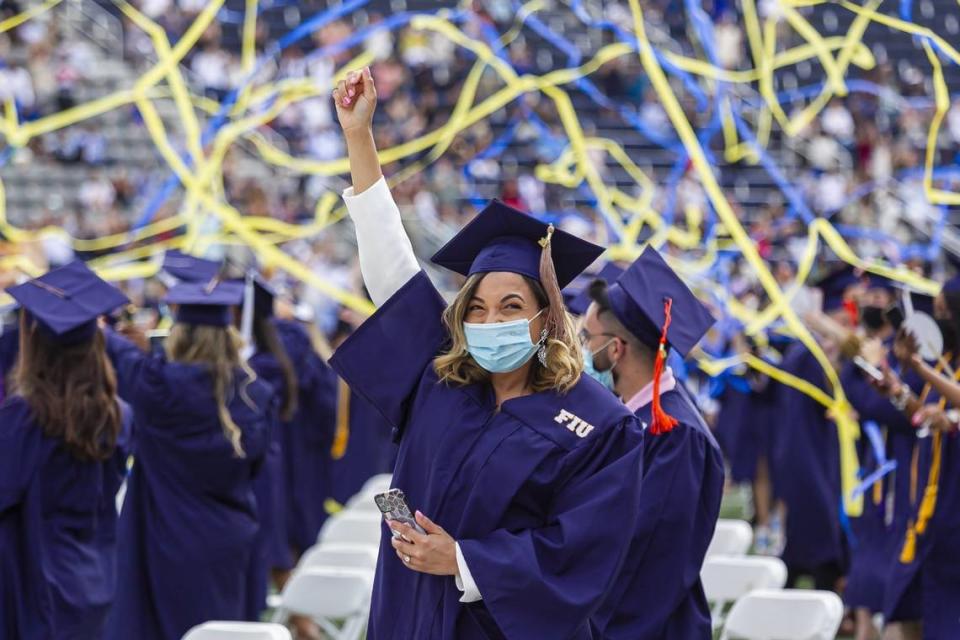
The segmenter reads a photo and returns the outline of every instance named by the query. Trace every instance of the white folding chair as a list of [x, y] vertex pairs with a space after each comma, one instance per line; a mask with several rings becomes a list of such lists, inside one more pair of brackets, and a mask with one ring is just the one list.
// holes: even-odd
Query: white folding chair
[[791, 590], [758, 590], [741, 597], [734, 605], [727, 617], [720, 640], [833, 640], [839, 628], [843, 614], [843, 601], [832, 591]]
[[749, 592], [760, 589], [782, 589], [786, 583], [787, 571], [785, 564], [779, 558], [754, 556], [733, 557], [729, 556], [716, 556], [706, 559], [701, 570], [701, 579], [707, 600], [712, 604], [712, 616], [714, 628], [721, 628], [724, 614], [727, 607]]
[[291, 635], [287, 628], [279, 624], [267, 623], [213, 621], [204, 623], [193, 628], [181, 640], [291, 640]]
[[379, 509], [375, 502], [373, 497], [376, 493], [359, 493], [351, 497], [343, 508], [342, 512], [360, 512], [380, 514]]
[[717, 522], [716, 529], [706, 552], [706, 559], [716, 555], [731, 556], [743, 556], [748, 552], [753, 540], [753, 531], [749, 523], [741, 520], [721, 519]]
[[362, 486], [358, 494], [363, 495], [371, 495], [384, 492], [390, 489], [393, 477], [392, 473], [376, 474], [369, 478]]
[[359, 640], [364, 632], [368, 615], [373, 582], [373, 571], [368, 569], [320, 567], [297, 570], [284, 587], [279, 608], [274, 615], [274, 622], [284, 623], [291, 614], [311, 617], [331, 640]]
[[325, 544], [339, 543], [344, 544], [380, 545], [383, 518], [378, 514], [361, 512], [342, 512], [327, 519], [318, 536], [318, 543]]
[[378, 547], [371, 545], [331, 543], [314, 545], [304, 553], [297, 566], [297, 570], [319, 567], [329, 567], [352, 568], [375, 570], [378, 557]]

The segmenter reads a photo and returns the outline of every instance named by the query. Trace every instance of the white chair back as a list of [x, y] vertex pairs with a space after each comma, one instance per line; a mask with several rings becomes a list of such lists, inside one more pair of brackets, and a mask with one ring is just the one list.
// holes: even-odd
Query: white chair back
[[372, 513], [379, 514], [381, 513], [373, 498], [376, 493], [359, 493], [350, 498], [350, 499], [344, 507], [343, 512], [358, 513]]
[[282, 590], [280, 605], [274, 615], [274, 622], [285, 622], [291, 614], [307, 616], [316, 621], [327, 636], [333, 640], [360, 640], [366, 625], [373, 583], [373, 571], [368, 569], [322, 567], [311, 567], [296, 571]]
[[332, 543], [315, 545], [304, 553], [298, 564], [298, 570], [316, 567], [329, 567], [352, 568], [375, 570], [378, 556], [379, 548], [373, 545], [347, 544]]
[[712, 604], [712, 615], [714, 628], [721, 628], [724, 617], [724, 613], [727, 607], [749, 592], [760, 589], [783, 589], [787, 578], [787, 568], [779, 558], [752, 556], [735, 557], [727, 556], [715, 556], [706, 559], [701, 570], [701, 578], [707, 600]]
[[384, 492], [391, 488], [392, 478], [393, 477], [391, 473], [385, 473], [372, 476], [363, 484], [361, 489], [357, 494], [364, 495], [371, 495]]
[[318, 536], [318, 542], [322, 544], [351, 544], [374, 545], [379, 546], [382, 533], [382, 517], [379, 513], [353, 512], [344, 511], [328, 518], [324, 524]]
[[729, 556], [741, 556], [746, 555], [753, 541], [753, 532], [750, 524], [743, 520], [720, 519], [717, 523], [716, 529], [706, 552], [706, 559], [716, 555]]
[[279, 624], [268, 623], [212, 621], [204, 623], [193, 628], [181, 640], [291, 640], [291, 635], [287, 628]]
[[792, 590], [758, 590], [745, 595], [735, 603], [728, 616], [720, 640], [833, 640], [839, 628], [843, 614], [843, 602], [835, 593], [826, 591]]

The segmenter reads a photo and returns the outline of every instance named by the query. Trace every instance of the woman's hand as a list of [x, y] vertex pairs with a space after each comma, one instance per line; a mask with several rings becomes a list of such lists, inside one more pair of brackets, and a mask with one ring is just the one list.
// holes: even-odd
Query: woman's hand
[[885, 362], [880, 362], [878, 366], [883, 376], [883, 381], [878, 381], [871, 377], [866, 378], [874, 388], [885, 397], [891, 397], [899, 392], [902, 385], [902, 381], [890, 368]]
[[455, 546], [455, 542], [451, 536], [417, 510], [415, 519], [427, 534], [421, 534], [409, 525], [397, 522], [389, 522], [391, 529], [401, 534], [404, 538], [392, 538], [392, 544], [398, 556], [407, 568], [420, 572], [438, 576], [454, 575], [458, 574]]
[[339, 82], [333, 93], [338, 119], [345, 134], [357, 131], [369, 131], [372, 126], [372, 121], [377, 102], [376, 90], [369, 67], [365, 67], [362, 71], [349, 73], [346, 79]]
[[949, 418], [944, 410], [937, 404], [929, 404], [924, 406], [915, 413], [912, 419], [913, 424], [917, 429], [928, 428], [934, 431], [946, 432], [947, 433], [957, 430], [957, 425]]
[[898, 330], [893, 346], [894, 355], [903, 365], [914, 367], [919, 363], [918, 346], [916, 338], [910, 333], [903, 328]]

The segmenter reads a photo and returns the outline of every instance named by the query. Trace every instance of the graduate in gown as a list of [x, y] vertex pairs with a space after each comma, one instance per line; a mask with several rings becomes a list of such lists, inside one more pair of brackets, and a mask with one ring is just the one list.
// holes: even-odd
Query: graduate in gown
[[332, 468], [330, 451], [333, 442], [336, 417], [337, 377], [316, 351], [305, 328], [297, 321], [273, 318], [272, 322], [283, 348], [290, 357], [296, 377], [297, 399], [296, 410], [291, 420], [282, 426], [284, 464], [287, 499], [287, 529], [289, 545], [298, 556], [316, 542], [320, 530], [327, 517], [325, 502], [332, 493]]
[[[960, 616], [957, 605], [960, 600], [960, 553], [956, 544], [960, 531], [960, 441], [957, 435], [957, 416], [948, 410], [956, 409], [927, 389], [918, 396], [905, 384], [894, 378], [884, 386], [892, 402], [917, 426], [923, 426], [926, 432], [919, 440], [917, 460], [913, 467], [918, 480], [916, 505], [911, 514], [891, 572], [885, 599], [885, 612], [894, 620], [908, 620], [907, 613], [920, 614], [921, 628], [904, 627], [913, 634], [906, 637], [936, 640], [960, 637]], [[960, 360], [955, 355], [960, 339], [960, 279], [955, 278], [946, 283], [934, 303], [934, 312], [944, 336], [945, 354], [943, 360], [956, 371]], [[893, 348], [904, 370], [914, 370], [929, 382], [931, 372], [913, 352], [916, 347], [899, 336]]]
[[366, 481], [374, 475], [393, 472], [397, 448], [390, 436], [390, 428], [376, 409], [357, 394], [353, 392], [343, 380], [337, 379], [336, 429], [330, 455], [332, 460], [332, 496], [338, 503], [345, 504], [360, 491]]
[[[876, 638], [872, 616], [883, 611], [884, 592], [888, 571], [889, 559], [895, 552], [894, 547], [899, 537], [893, 526], [893, 475], [888, 474], [869, 485], [864, 496], [863, 514], [850, 518], [850, 566], [843, 594], [845, 604], [854, 611], [858, 640]], [[914, 431], [909, 422], [868, 380], [866, 375], [849, 360], [839, 372], [846, 397], [857, 414], [862, 430], [857, 445], [862, 477], [878, 471], [879, 466], [886, 463], [888, 454], [892, 452], [888, 444], [893, 431]], [[877, 361], [878, 366], [887, 361], [888, 347], [892, 344], [893, 330], [884, 317], [884, 312], [893, 302], [892, 281], [871, 275], [864, 278], [869, 284], [858, 304], [863, 343], [861, 354]]]
[[[840, 456], [836, 425], [828, 416], [825, 407], [804, 393], [784, 385], [778, 396], [778, 413], [782, 421], [774, 426], [776, 430], [774, 458], [775, 480], [778, 496], [785, 506], [785, 545], [781, 556], [788, 569], [788, 586], [794, 586], [802, 575], [812, 575], [817, 589], [837, 590], [839, 578], [846, 573], [848, 562], [847, 540], [841, 524]], [[861, 282], [850, 267], [832, 271], [816, 284], [823, 294], [822, 312], [837, 326], [851, 332], [855, 326], [849, 296]], [[811, 352], [801, 342], [794, 342], [785, 351], [781, 369], [826, 391], [829, 385], [823, 369]], [[817, 338], [832, 362], [839, 362], [841, 342], [833, 336], [824, 335]]]
[[581, 334], [587, 370], [613, 389], [645, 424], [643, 490], [639, 499], [640, 515], [625, 566], [602, 609], [592, 618], [596, 638], [631, 640], [711, 639], [712, 635], [711, 615], [700, 579], [700, 569], [716, 525], [724, 486], [724, 463], [720, 449], [687, 390], [665, 363], [668, 349], [685, 358], [715, 320], [654, 249], [648, 246], [638, 260], [610, 286], [600, 279], [590, 286], [593, 302], [587, 312]]
[[377, 161], [371, 126], [375, 92], [368, 68], [339, 85], [334, 97], [348, 144], [353, 185], [343, 196], [356, 227], [363, 279], [378, 309], [335, 353], [330, 365], [389, 422], [400, 445], [393, 485], [403, 491], [423, 533], [395, 522], [390, 525], [403, 538], [393, 538], [385, 531], [377, 566], [368, 639], [592, 639], [589, 621], [619, 572], [636, 523], [642, 470], [642, 433], [637, 418], [595, 380], [581, 374], [582, 362], [573, 325], [559, 290], [599, 256], [602, 249], [494, 201], [432, 258], [434, 262], [468, 277], [449, 308], [418, 265]]
[[253, 486], [271, 437], [276, 411], [273, 389], [254, 375], [241, 359], [239, 334], [233, 329], [231, 307], [241, 304], [243, 284], [213, 280], [209, 283], [182, 283], [169, 290], [166, 303], [176, 306], [176, 321], [165, 344], [166, 355], [150, 355], [116, 333], [108, 336], [108, 350], [118, 374], [120, 395], [133, 406], [137, 427], [135, 455], [120, 524], [118, 567], [120, 588], [105, 637], [116, 640], [177, 640], [193, 626], [208, 620], [241, 620], [247, 614], [247, 584], [260, 522]]
[[21, 306], [22, 363], [10, 394], [0, 406], [0, 637], [21, 640], [94, 640], [102, 637], [106, 616], [116, 594], [116, 495], [125, 475], [125, 450], [129, 436], [130, 422], [116, 396], [116, 379], [104, 348], [104, 337], [97, 325], [97, 317], [129, 302], [119, 290], [101, 280], [81, 262], [75, 262], [8, 290]]
[[296, 415], [299, 392], [296, 373], [290, 358], [279, 337], [273, 323], [274, 291], [259, 277], [251, 276], [247, 293], [252, 292], [252, 301], [245, 297], [242, 323], [249, 317], [253, 353], [247, 361], [258, 379], [272, 386], [279, 412], [278, 428], [272, 430], [262, 469], [257, 478], [255, 488], [260, 526], [255, 554], [259, 557], [249, 575], [250, 581], [248, 619], [257, 621], [266, 606], [266, 598], [270, 579], [280, 588], [293, 564], [287, 529], [287, 494], [284, 446], [285, 432]]

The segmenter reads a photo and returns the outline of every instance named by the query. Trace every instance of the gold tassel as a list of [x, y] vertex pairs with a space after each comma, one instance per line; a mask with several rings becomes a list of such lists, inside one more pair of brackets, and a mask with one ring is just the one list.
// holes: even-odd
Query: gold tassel
[[344, 380], [338, 379], [338, 386], [337, 421], [335, 435], [331, 451], [331, 459], [338, 460], [343, 458], [347, 449], [350, 433], [350, 389]]
[[924, 534], [928, 523], [935, 511], [938, 492], [939, 479], [941, 463], [942, 443], [942, 434], [938, 432], [933, 435], [933, 457], [927, 485], [924, 492], [924, 496], [919, 509], [916, 530], [918, 534]]
[[909, 522], [904, 542], [899, 559], [902, 564], [910, 564], [915, 560], [916, 550], [916, 533], [914, 529], [914, 525], [912, 521]]

